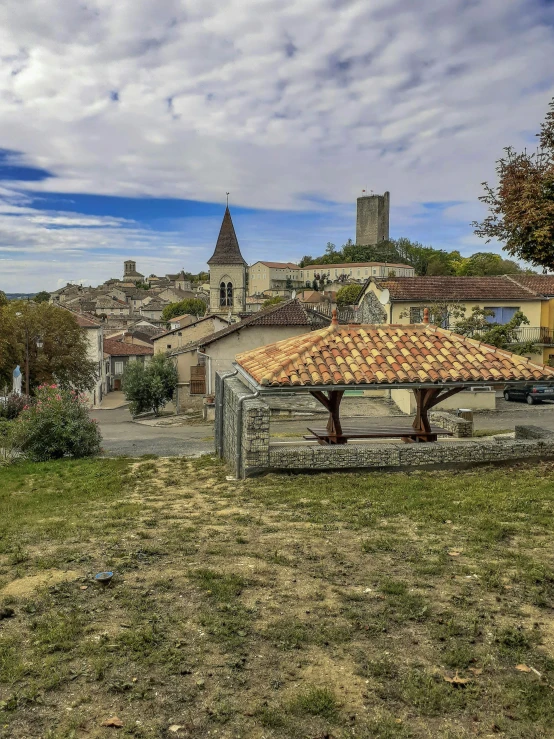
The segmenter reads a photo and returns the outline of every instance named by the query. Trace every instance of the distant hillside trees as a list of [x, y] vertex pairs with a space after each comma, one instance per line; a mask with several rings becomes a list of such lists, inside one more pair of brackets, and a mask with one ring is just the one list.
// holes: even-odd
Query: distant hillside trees
[[314, 264], [331, 264], [365, 262], [403, 263], [413, 266], [417, 275], [437, 276], [442, 275], [491, 275], [520, 273], [524, 271], [516, 262], [502, 258], [498, 255], [482, 251], [469, 257], [462, 257], [459, 251], [446, 251], [423, 245], [405, 238], [385, 241], [375, 245], [358, 245], [349, 240], [338, 250], [334, 244], [328, 243], [324, 254], [318, 257], [304, 256], [300, 262], [300, 268]]

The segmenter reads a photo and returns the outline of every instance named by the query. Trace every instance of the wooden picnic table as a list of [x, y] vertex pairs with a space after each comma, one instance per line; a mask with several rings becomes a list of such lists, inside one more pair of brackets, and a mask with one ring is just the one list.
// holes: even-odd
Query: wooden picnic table
[[375, 426], [362, 428], [358, 427], [348, 427], [342, 426], [340, 434], [326, 428], [307, 428], [311, 435], [305, 435], [304, 440], [317, 441], [321, 444], [345, 444], [350, 439], [368, 439], [391, 438], [399, 438], [406, 443], [437, 441], [438, 435], [453, 436], [453, 433], [437, 426], [430, 426], [428, 431], [419, 430], [411, 426]]

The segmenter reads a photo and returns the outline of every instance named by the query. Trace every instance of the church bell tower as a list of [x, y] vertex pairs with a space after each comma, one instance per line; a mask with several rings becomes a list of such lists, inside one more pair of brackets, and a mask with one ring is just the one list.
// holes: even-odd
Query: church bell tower
[[242, 256], [228, 205], [225, 212], [214, 252], [208, 262], [210, 270], [210, 313], [226, 317], [230, 314], [238, 318], [239, 314], [246, 312], [246, 298], [247, 264]]

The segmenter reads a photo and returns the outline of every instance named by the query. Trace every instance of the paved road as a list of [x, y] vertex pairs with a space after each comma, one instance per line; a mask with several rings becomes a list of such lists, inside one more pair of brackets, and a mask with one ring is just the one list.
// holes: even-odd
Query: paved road
[[[213, 425], [208, 424], [172, 427], [156, 427], [133, 423], [127, 407], [113, 410], [93, 410], [92, 417], [98, 420], [103, 437], [103, 446], [109, 456], [123, 455], [138, 456], [145, 454], [155, 454], [161, 456], [198, 456], [205, 453], [212, 453], [214, 449], [213, 434]], [[541, 426], [554, 431], [554, 403], [546, 403], [531, 407], [522, 403], [508, 402], [498, 399], [496, 412], [482, 412], [474, 414], [475, 429], [512, 430], [516, 424], [529, 424]], [[272, 432], [278, 434], [303, 434], [310, 423], [308, 419], [272, 422]], [[349, 425], [364, 424], [364, 419], [359, 417], [351, 419]]]
[[97, 420], [103, 437], [103, 447], [107, 455], [114, 456], [122, 455], [137, 456], [145, 454], [155, 454], [161, 456], [199, 456], [205, 453], [210, 453], [214, 451], [213, 432], [213, 426], [207, 425], [200, 425], [176, 427], [158, 427], [144, 425], [132, 422], [130, 413], [126, 407], [112, 410], [93, 410], [90, 416]]

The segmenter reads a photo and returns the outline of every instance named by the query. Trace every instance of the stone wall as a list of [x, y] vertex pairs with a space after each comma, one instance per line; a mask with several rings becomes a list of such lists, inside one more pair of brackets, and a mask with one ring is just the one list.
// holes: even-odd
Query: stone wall
[[356, 317], [356, 323], [367, 324], [381, 324], [387, 322], [387, 313], [374, 292], [368, 291], [363, 297], [359, 305]]
[[431, 411], [428, 415], [431, 423], [435, 424], [448, 431], [452, 432], [455, 438], [471, 438], [473, 435], [473, 422], [457, 417], [452, 414], [440, 411]]
[[515, 438], [524, 440], [529, 439], [548, 439], [552, 434], [552, 432], [544, 428], [532, 425], [527, 426], [517, 425], [515, 427]]
[[[246, 477], [270, 471], [306, 472], [316, 470], [349, 470], [385, 471], [444, 468], [471, 468], [477, 465], [548, 459], [554, 459], [554, 432], [536, 427], [516, 426], [516, 438], [449, 441], [445, 443], [412, 444], [370, 443], [366, 442], [325, 446], [310, 442], [270, 443], [270, 409], [268, 403], [260, 397], [252, 397], [253, 393], [233, 372], [217, 372], [216, 379], [215, 437], [216, 453], [230, 464], [236, 477]], [[429, 414], [434, 422], [462, 437], [471, 435], [472, 423], [443, 412]]]
[[235, 476], [244, 477], [247, 469], [256, 470], [267, 467], [269, 463], [269, 434], [270, 410], [267, 404], [258, 398], [252, 398], [253, 392], [236, 377], [233, 372], [217, 372], [215, 383], [216, 396], [215, 403], [215, 445], [217, 455], [227, 460], [233, 469]]
[[[421, 444], [350, 444], [325, 447], [317, 444], [280, 445], [269, 444], [269, 471], [297, 471], [359, 469], [379, 471], [409, 471], [413, 469], [472, 468], [477, 465], [548, 459], [554, 458], [554, 432], [540, 439], [518, 440], [500, 439]], [[246, 470], [246, 476], [257, 473], [260, 469]]]

